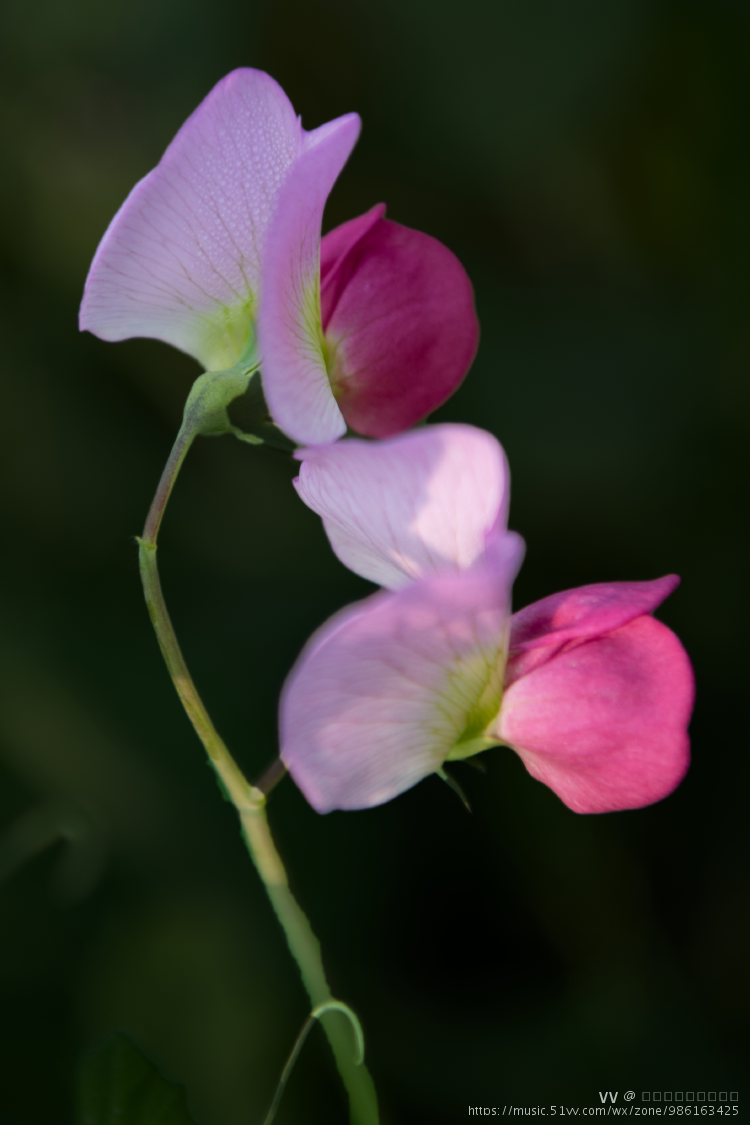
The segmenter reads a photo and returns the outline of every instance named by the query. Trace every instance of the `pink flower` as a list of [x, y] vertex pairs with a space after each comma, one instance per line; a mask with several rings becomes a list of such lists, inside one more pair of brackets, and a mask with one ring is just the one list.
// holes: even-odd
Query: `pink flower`
[[574, 812], [601, 812], [644, 806], [665, 797], [679, 783], [689, 764], [687, 729], [693, 698], [692, 669], [678, 638], [650, 614], [680, 581], [674, 575], [651, 582], [600, 584], [556, 594], [510, 616], [510, 591], [524, 552], [521, 539], [505, 528], [508, 494], [503, 453], [492, 437], [469, 427], [432, 427], [378, 446], [347, 441], [325, 450], [306, 451], [298, 488], [305, 502], [321, 513], [337, 554], [356, 571], [393, 587], [341, 612], [319, 630], [302, 653], [285, 686], [281, 703], [281, 755], [297, 783], [317, 811], [368, 807], [389, 800], [444, 764], [502, 744], [516, 750], [531, 775], [549, 785]]
[[109, 341], [144, 335], [161, 339], [194, 356], [208, 370], [251, 369], [258, 364], [258, 336], [265, 394], [276, 423], [296, 441], [317, 445], [335, 440], [351, 425], [372, 436], [391, 434], [412, 425], [447, 398], [465, 375], [476, 348], [477, 330], [471, 286], [455, 256], [432, 238], [384, 219], [382, 206], [332, 232], [320, 243], [324, 204], [360, 133], [360, 118], [349, 114], [309, 132], [304, 130], [283, 90], [267, 74], [246, 68], [231, 73], [216, 86], [178, 132], [156, 168], [137, 184], [111, 223], [92, 262], [81, 307], [80, 326]]

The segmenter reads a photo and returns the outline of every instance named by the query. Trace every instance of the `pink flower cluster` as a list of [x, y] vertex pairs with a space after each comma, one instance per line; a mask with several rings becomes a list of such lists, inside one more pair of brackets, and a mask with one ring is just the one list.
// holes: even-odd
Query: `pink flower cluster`
[[[372, 806], [387, 801], [445, 764], [502, 744], [518, 752], [528, 771], [577, 812], [601, 812], [647, 805], [669, 794], [687, 770], [694, 678], [679, 639], [651, 615], [679, 579], [591, 585], [551, 596], [512, 615], [510, 591], [524, 554], [523, 540], [508, 528], [509, 474], [503, 451], [493, 436], [469, 426], [435, 425], [404, 434], [450, 396], [465, 376], [476, 350], [478, 330], [470, 282], [454, 254], [432, 238], [386, 219], [382, 204], [320, 238], [324, 204], [359, 135], [360, 121], [353, 113], [306, 133], [281, 88], [263, 72], [239, 69], [220, 82], [177, 134], [158, 166], [136, 186], [108, 228], [92, 264], [81, 309], [81, 326], [110, 341], [136, 335], [158, 337], [195, 356], [208, 371], [239, 370], [260, 363], [265, 397], [275, 422], [301, 446], [298, 494], [321, 517], [335, 553], [350, 568], [386, 589], [334, 616], [309, 641], [285, 685], [281, 703], [281, 756], [310, 803], [320, 812]], [[373, 441], [342, 437], [348, 427]]]
[[352, 113], [307, 133], [283, 90], [266, 73], [242, 68], [223, 78], [181, 128], [155, 169], [135, 186], [106, 231], [90, 268], [80, 312], [80, 326], [111, 342], [135, 336], [156, 337], [190, 354], [209, 372], [232, 368], [260, 351], [264, 391], [275, 422], [295, 441], [309, 446], [334, 441], [350, 426], [370, 437], [387, 437], [414, 425], [449, 397], [465, 376], [477, 347], [478, 329], [470, 280], [454, 255], [433, 238], [385, 219], [382, 205], [334, 230], [320, 241], [324, 204], [360, 133], [360, 118]]

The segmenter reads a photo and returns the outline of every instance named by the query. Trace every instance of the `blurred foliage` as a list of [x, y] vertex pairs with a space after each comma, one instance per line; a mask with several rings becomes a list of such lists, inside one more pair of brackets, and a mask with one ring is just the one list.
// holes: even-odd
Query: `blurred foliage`
[[[76, 331], [76, 311], [89, 261], [112, 214], [214, 82], [239, 64], [267, 69], [284, 85], [308, 128], [354, 108], [364, 116], [364, 134], [329, 203], [329, 227], [386, 200], [391, 217], [440, 237], [463, 258], [475, 284], [483, 338], [473, 373], [439, 417], [484, 425], [505, 443], [514, 475], [512, 522], [529, 543], [516, 604], [586, 582], [681, 573], [684, 584], [661, 611], [693, 655], [698, 683], [693, 770], [669, 800], [639, 812], [588, 818], [572, 815], [505, 750], [488, 753], [486, 777], [457, 766], [473, 815], [436, 779], [373, 811], [317, 817], [287, 779], [274, 794], [269, 813], [297, 892], [321, 938], [335, 992], [358, 1011], [388, 1122], [449, 1125], [472, 1104], [594, 1104], [599, 1089], [737, 1088], [748, 1041], [750, 902], [744, 822], [749, 764], [744, 748], [747, 685], [746, 462], [750, 424], [750, 11], [733, 0], [381, 0], [107, 0], [6, 0], [0, 11], [0, 309], [2, 412], [0, 507], [5, 542], [0, 603], [0, 886], [1, 1118], [5, 1125], [73, 1122], [75, 1058], [112, 1031], [128, 1033], [168, 1079], [186, 1083], [190, 1113], [200, 1125], [261, 1121], [307, 1006], [273, 916], [165, 673], [141, 598], [133, 538], [140, 530], [196, 369], [191, 360], [153, 341], [108, 345]], [[193, 673], [218, 724], [251, 776], [274, 758], [277, 692], [303, 641], [333, 610], [369, 590], [334, 560], [317, 520], [295, 497], [289, 457], [227, 438], [200, 440], [188, 459], [165, 522], [160, 553], [165, 591]], [[284, 1097], [278, 1125], [344, 1122], [343, 1102], [322, 1036], [312, 1036]]]
[[129, 1038], [122, 1034], [114, 1034], [98, 1047], [84, 1055], [79, 1069], [77, 1125], [194, 1125], [187, 1112], [184, 1088], [165, 1081], [154, 1066], [141, 1054]]

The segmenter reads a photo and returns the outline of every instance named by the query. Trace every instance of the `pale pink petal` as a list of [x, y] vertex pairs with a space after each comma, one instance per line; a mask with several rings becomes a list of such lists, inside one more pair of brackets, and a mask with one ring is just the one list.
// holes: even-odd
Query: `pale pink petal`
[[328, 236], [337, 259], [327, 270], [321, 293], [322, 321], [329, 354], [328, 370], [341, 412], [349, 426], [368, 437], [387, 438], [408, 429], [442, 404], [456, 389], [469, 369], [477, 348], [478, 326], [471, 283], [460, 262], [449, 249], [432, 237], [383, 218], [377, 208]]
[[156, 337], [193, 355], [207, 369], [223, 369], [235, 363], [248, 343], [259, 286], [263, 246], [278, 192], [303, 144], [302, 128], [284, 91], [271, 77], [255, 69], [236, 70], [220, 81], [176, 135], [157, 167], [134, 188], [107, 230], [90, 269], [80, 313], [80, 326], [109, 341], [135, 336]]
[[413, 585], [393, 594], [381, 592], [334, 618], [319, 631], [303, 653], [285, 685], [281, 703], [281, 757], [310, 803], [320, 812], [369, 807], [385, 802], [437, 769], [448, 756], [462, 756], [482, 734], [499, 707], [510, 588], [524, 548], [517, 536], [507, 535], [503, 550], [496, 546], [492, 563], [480, 563], [468, 571], [441, 575]]
[[321, 516], [335, 553], [344, 564], [367, 579], [393, 590], [442, 570], [467, 568], [484, 551], [489, 533], [506, 529], [509, 497], [509, 472], [502, 448], [491, 434], [467, 425], [445, 424], [427, 427], [388, 441], [373, 442], [351, 439], [321, 448], [301, 450], [296, 455], [303, 462], [295, 484], [303, 501]]
[[637, 616], [621, 627], [596, 638], [570, 644], [550, 660], [506, 687], [497, 728], [498, 737], [518, 752], [531, 775], [552, 788], [568, 807], [579, 813], [593, 813], [640, 807], [658, 801], [672, 791], [684, 776], [690, 759], [687, 727], [693, 702], [693, 678], [689, 660], [679, 641], [667, 627], [649, 616]]
[[510, 658], [506, 672], [506, 685], [552, 658], [557, 651], [570, 642], [598, 636], [616, 629], [643, 614], [652, 612], [679, 585], [680, 579], [674, 574], [659, 579], [643, 582], [619, 582], [588, 585], [559, 593], [536, 602], [515, 613], [511, 620]]
[[267, 236], [262, 292], [258, 321], [264, 392], [275, 423], [297, 443], [316, 445], [333, 441], [347, 430], [329, 382], [320, 313], [320, 238], [322, 215], [326, 200], [358, 137], [361, 119], [354, 113], [327, 124], [305, 137], [305, 146], [279, 194], [277, 208]]

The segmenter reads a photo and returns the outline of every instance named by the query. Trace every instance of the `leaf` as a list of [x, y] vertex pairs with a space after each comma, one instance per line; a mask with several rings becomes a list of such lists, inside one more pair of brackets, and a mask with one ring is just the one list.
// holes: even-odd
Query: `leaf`
[[187, 1110], [185, 1087], [164, 1080], [156, 1068], [126, 1035], [116, 1032], [99, 1047], [86, 1053], [81, 1060], [78, 1077], [78, 1111], [75, 1125], [196, 1125]]

